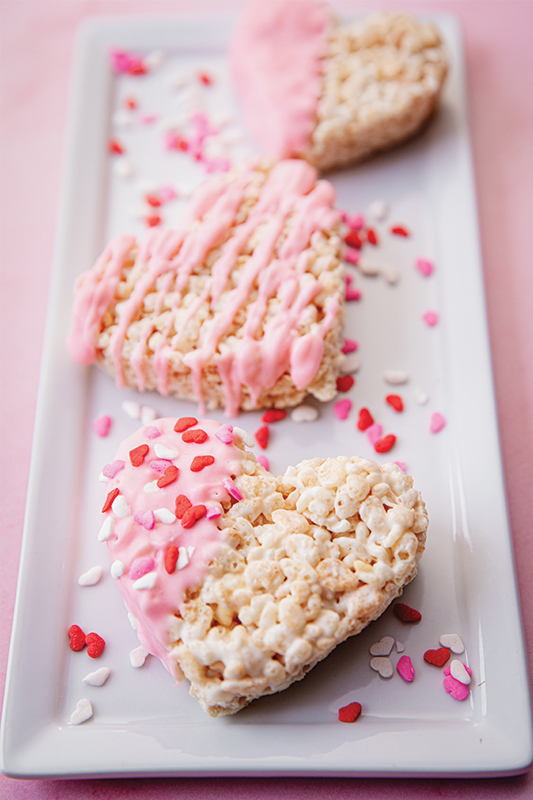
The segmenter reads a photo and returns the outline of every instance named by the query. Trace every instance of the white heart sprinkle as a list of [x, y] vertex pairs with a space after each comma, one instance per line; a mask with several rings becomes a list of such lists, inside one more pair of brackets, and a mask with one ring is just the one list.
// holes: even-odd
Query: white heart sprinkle
[[319, 412], [314, 406], [303, 404], [294, 409], [291, 413], [291, 421], [298, 423], [312, 422], [319, 418]]
[[370, 277], [374, 277], [380, 274], [382, 268], [374, 263], [370, 262], [363, 258], [362, 257], [358, 263], [358, 267], [363, 275]]
[[393, 667], [391, 659], [387, 657], [373, 657], [370, 661], [370, 665], [372, 669], [378, 672], [380, 676], [384, 678], [388, 678], [392, 677], [393, 673]]
[[239, 438], [244, 445], [250, 448], [255, 447], [255, 441], [251, 435], [247, 432], [241, 428], [236, 425], [233, 429], [233, 434]]
[[113, 502], [111, 507], [113, 512], [121, 519], [125, 518], [130, 515], [130, 509], [123, 495], [118, 494]]
[[450, 672], [451, 676], [465, 685], [469, 685], [471, 682], [471, 677], [468, 673], [464, 665], [460, 660], [454, 659], [450, 665]]
[[407, 383], [409, 380], [409, 375], [407, 372], [400, 370], [389, 370], [384, 373], [384, 378], [387, 383], [394, 385], [399, 385]]
[[413, 392], [414, 397], [416, 402], [420, 405], [424, 405], [428, 402], [429, 398], [427, 393], [420, 389], [416, 388]]
[[369, 205], [367, 209], [367, 213], [372, 217], [378, 220], [384, 220], [388, 216], [389, 212], [389, 205], [383, 200], [376, 200]]
[[189, 558], [188, 553], [186, 547], [179, 547], [178, 553], [178, 557], [175, 568], [176, 570], [180, 570], [187, 566], [189, 562]]
[[108, 478], [101, 472], [98, 477], [98, 481], [103, 482], [107, 482]]
[[146, 493], [152, 493], [160, 490], [157, 484], [157, 479], [153, 481], [149, 483], [144, 486], [143, 491]]
[[444, 634], [440, 636], [439, 641], [440, 645], [448, 648], [455, 654], [459, 654], [463, 653], [465, 649], [462, 641], [458, 634], [453, 633], [451, 634]]
[[91, 568], [80, 576], [78, 579], [78, 585], [83, 586], [92, 586], [97, 584], [101, 579], [103, 572], [102, 566], [98, 565]]
[[153, 70], [159, 68], [164, 63], [165, 59], [165, 53], [161, 50], [154, 50], [147, 55], [143, 59], [143, 63], [148, 69]]
[[123, 157], [116, 160], [113, 165], [113, 173], [119, 177], [126, 178], [132, 177], [135, 173], [135, 169], [133, 165], [129, 159]]
[[158, 458], [172, 460], [178, 457], [179, 452], [171, 449], [160, 443], [154, 445], [154, 450]]
[[141, 409], [141, 421], [143, 425], [150, 424], [158, 418], [158, 414], [155, 409], [149, 406], [145, 406], [143, 405]]
[[139, 591], [147, 589], [152, 589], [155, 585], [157, 578], [157, 571], [152, 571], [145, 574], [133, 583], [133, 589]]
[[390, 266], [385, 266], [382, 271], [382, 274], [384, 278], [389, 285], [395, 285], [400, 281], [400, 276], [399, 272], [395, 268]]
[[141, 645], [130, 652], [130, 661], [131, 665], [135, 668], [139, 668], [143, 666], [149, 654], [147, 650]]
[[187, 553], [188, 551], [189, 558], [191, 558], [195, 550], [195, 547], [193, 546], [188, 546], [187, 549]]
[[123, 562], [119, 560], [115, 560], [112, 564], [110, 569], [110, 573], [113, 579], [117, 580], [119, 578], [125, 573], [125, 566]]
[[390, 636], [383, 636], [380, 641], [373, 644], [370, 648], [370, 654], [374, 656], [388, 656], [390, 653], [394, 645], [394, 638]]
[[134, 124], [134, 116], [124, 109], [120, 109], [113, 114], [112, 118], [113, 124], [119, 127], [128, 127]]
[[113, 533], [114, 523], [114, 519], [111, 517], [107, 517], [104, 522], [99, 532], [98, 537], [98, 541], [102, 542], [106, 541], [110, 538]]
[[360, 357], [358, 353], [351, 353], [346, 356], [344, 361], [339, 371], [343, 374], [349, 374], [357, 372], [360, 368]]
[[89, 719], [93, 716], [93, 711], [91, 703], [88, 699], [85, 698], [78, 701], [76, 708], [72, 713], [70, 718], [70, 722], [72, 725], [76, 725], [80, 724]]
[[172, 524], [176, 521], [176, 517], [173, 512], [166, 508], [159, 508], [154, 511], [154, 516], [156, 520], [164, 524]]
[[106, 667], [102, 667], [97, 670], [88, 674], [84, 677], [82, 682], [90, 685], [98, 687], [102, 686], [106, 682], [109, 677], [110, 673], [110, 669]]
[[405, 647], [403, 643], [398, 641], [396, 641], [396, 650], [398, 653], [402, 653], [405, 651]]
[[133, 401], [124, 401], [122, 404], [122, 409], [131, 419], [138, 420], [140, 419], [141, 411], [141, 406], [139, 402]]

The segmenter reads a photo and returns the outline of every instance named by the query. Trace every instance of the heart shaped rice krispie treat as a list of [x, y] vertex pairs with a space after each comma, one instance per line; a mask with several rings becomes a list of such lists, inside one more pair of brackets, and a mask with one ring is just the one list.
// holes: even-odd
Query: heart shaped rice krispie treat
[[289, 468], [281, 478], [266, 471], [245, 447], [253, 443], [244, 431], [210, 420], [164, 418], [140, 429], [121, 444], [114, 461], [102, 470], [108, 486], [103, 511], [105, 518], [98, 539], [106, 541], [114, 575], [144, 647], [160, 659], [176, 679], [188, 678], [191, 692], [211, 716], [236, 712], [256, 698], [285, 689], [345, 640], [379, 617], [415, 575], [424, 549], [428, 520], [425, 505], [412, 480], [394, 464], [381, 465], [359, 457], [315, 458]]
[[232, 71], [249, 128], [266, 152], [281, 158], [301, 156], [322, 171], [360, 160], [375, 152], [392, 147], [417, 133], [436, 108], [447, 71], [447, 62], [439, 32], [432, 24], [419, 22], [409, 15], [391, 12], [380, 12], [361, 20], [339, 25], [327, 5], [314, 0], [259, 0], [246, 7], [236, 30], [230, 52]]
[[201, 408], [225, 407], [230, 416], [242, 409], [295, 406], [309, 393], [324, 402], [335, 396], [338, 371], [344, 357], [341, 352], [345, 286], [338, 213], [333, 208], [336, 193], [328, 181], [317, 181], [316, 170], [301, 160], [258, 160], [248, 162], [232, 173], [206, 181], [193, 194], [188, 208], [175, 230], [150, 230], [139, 244], [133, 236], [120, 236], [109, 243], [93, 268], [80, 276], [76, 284], [72, 324], [67, 344], [70, 355], [82, 364], [95, 362], [116, 379], [117, 386], [130, 386], [199, 401]]

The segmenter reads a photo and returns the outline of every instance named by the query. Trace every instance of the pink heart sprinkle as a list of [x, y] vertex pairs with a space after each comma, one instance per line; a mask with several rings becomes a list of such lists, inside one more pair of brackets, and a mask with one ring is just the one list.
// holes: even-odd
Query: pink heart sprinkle
[[110, 415], [103, 415], [94, 420], [92, 427], [95, 434], [102, 438], [104, 438], [108, 435], [112, 421]]
[[346, 420], [352, 407], [352, 401], [346, 398], [339, 401], [335, 404], [334, 409], [335, 416], [340, 420]]
[[149, 439], [153, 439], [159, 437], [161, 434], [159, 430], [153, 426], [149, 426], [144, 430], [144, 435]]
[[360, 259], [360, 255], [359, 251], [355, 248], [347, 247], [344, 254], [344, 260], [347, 262], [355, 265], [359, 263]]
[[346, 274], [345, 277], [345, 282], [347, 286], [353, 282], [353, 276], [349, 274]]
[[223, 480], [223, 486], [233, 498], [239, 501], [243, 499], [243, 494], [234, 483], [231, 479], [227, 478]]
[[[469, 686], [455, 679], [451, 674], [450, 666], [446, 666], [444, 670], [445, 677], [443, 681], [443, 685], [446, 692], [447, 692], [455, 699], [459, 701], [463, 701], [467, 699], [469, 694]], [[464, 665], [468, 675], [473, 674], [468, 666]]]
[[264, 469], [269, 470], [269, 462], [266, 456], [262, 455], [258, 455], [256, 461], [257, 459], [257, 463], [261, 465]]
[[379, 423], [374, 423], [366, 428], [365, 431], [367, 437], [371, 444], [374, 445], [381, 439], [383, 431], [383, 426]]
[[432, 262], [426, 259], [422, 258], [417, 258], [415, 262], [416, 267], [422, 275], [427, 276], [431, 275], [434, 269], [434, 266]]
[[205, 515], [207, 519], [212, 519], [217, 518], [221, 516], [221, 512], [219, 508], [212, 507], [207, 510]]
[[168, 466], [172, 465], [172, 461], [165, 459], [159, 459], [150, 461], [149, 465], [151, 469], [160, 472], [164, 472]]
[[138, 579], [147, 573], [153, 570], [155, 564], [154, 559], [148, 556], [135, 558], [130, 568], [128, 574], [133, 581]]
[[415, 671], [410, 658], [404, 655], [399, 660], [397, 664], [397, 670], [401, 677], [407, 682], [413, 682], [415, 675]]
[[111, 479], [115, 477], [125, 466], [125, 462], [121, 460], [116, 460], [111, 463], [104, 466], [102, 472], [104, 476]]
[[406, 462], [400, 461], [394, 461], [393, 463], [397, 465], [402, 471], [405, 475], [406, 473]]
[[347, 225], [349, 216], [347, 211], [343, 210], [341, 210], [339, 211], [342, 222], [346, 223]]
[[350, 302], [351, 301], [355, 301], [360, 300], [362, 296], [362, 292], [361, 291], [357, 289], [347, 288], [346, 293], [346, 301]]
[[431, 433], [436, 433], [443, 429], [446, 424], [446, 420], [443, 415], [438, 412], [434, 412], [431, 416], [430, 422], [429, 429]]
[[215, 433], [215, 437], [224, 444], [231, 444], [233, 441], [233, 426], [229, 422], [220, 426]]
[[144, 513], [138, 513], [134, 514], [134, 519], [137, 523], [142, 525], [146, 530], [152, 530], [155, 524], [155, 519], [154, 515], [152, 511], [148, 511]]
[[351, 230], [355, 230], [357, 231], [362, 229], [365, 225], [365, 218], [363, 214], [359, 213], [348, 219], [346, 221]]
[[358, 350], [358, 342], [352, 339], [346, 338], [344, 340], [344, 344], [342, 348], [342, 354], [348, 354], [357, 350]]
[[421, 317], [428, 326], [435, 326], [438, 322], [438, 316], [437, 312], [431, 310], [427, 310]]

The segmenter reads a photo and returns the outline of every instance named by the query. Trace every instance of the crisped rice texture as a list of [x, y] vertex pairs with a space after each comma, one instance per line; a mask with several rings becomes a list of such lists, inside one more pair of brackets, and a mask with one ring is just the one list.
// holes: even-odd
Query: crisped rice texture
[[436, 108], [447, 71], [447, 60], [439, 33], [433, 25], [419, 22], [409, 15], [381, 11], [365, 19], [333, 27], [323, 65], [324, 71], [322, 89], [311, 146], [303, 155], [312, 164], [322, 171], [359, 161], [376, 152], [387, 149], [416, 134]]
[[176, 667], [176, 675], [188, 677], [191, 692], [211, 716], [235, 713], [258, 697], [282, 690], [301, 678], [343, 640], [359, 632], [381, 614], [414, 576], [425, 546], [428, 519], [425, 505], [411, 478], [392, 463], [381, 466], [360, 457], [313, 458], [288, 469], [283, 477], [275, 477], [250, 461], [247, 473], [235, 480], [245, 497], [227, 510], [220, 523], [228, 536], [202, 585], [189, 594], [181, 615], [176, 611], [176, 641], [169, 654]]

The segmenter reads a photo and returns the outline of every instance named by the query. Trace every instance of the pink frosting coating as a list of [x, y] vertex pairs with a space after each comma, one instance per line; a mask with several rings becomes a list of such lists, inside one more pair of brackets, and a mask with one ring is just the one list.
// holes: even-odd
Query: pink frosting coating
[[[272, 387], [284, 373], [289, 373], [298, 389], [303, 389], [314, 379], [321, 362], [325, 338], [333, 323], [341, 301], [340, 292], [326, 300], [323, 319], [303, 336], [298, 336], [298, 328], [306, 317], [307, 307], [322, 290], [322, 283], [309, 274], [301, 283], [309, 258], [309, 245], [312, 234], [335, 225], [339, 213], [333, 209], [336, 194], [329, 181], [317, 181], [317, 171], [304, 161], [287, 159], [279, 162], [272, 169], [257, 201], [246, 219], [225, 243], [200, 296], [190, 304], [179, 325], [174, 321], [190, 276], [223, 234], [232, 227], [255, 165], [250, 162], [233, 182], [217, 179], [203, 183], [194, 193], [186, 213], [176, 230], [150, 230], [140, 246], [137, 258], [145, 267], [130, 296], [121, 306], [109, 346], [115, 367], [117, 386], [124, 386], [122, 354], [128, 328], [138, 312], [148, 291], [159, 281], [153, 315], [159, 315], [170, 289], [174, 298], [153, 359], [159, 393], [168, 394], [167, 379], [170, 355], [178, 348], [187, 324], [204, 302], [208, 301], [216, 312], [198, 347], [184, 356], [183, 361], [190, 368], [196, 397], [203, 409], [200, 381], [203, 366], [214, 357], [225, 390], [227, 414], [234, 416], [238, 413], [243, 385], [247, 387], [255, 403], [264, 387]], [[120, 237], [108, 246], [93, 269], [80, 277], [76, 287], [72, 326], [68, 341], [69, 352], [77, 360], [87, 364], [96, 358], [96, 341], [102, 316], [115, 291], [123, 264], [133, 243], [132, 238]], [[244, 246], [259, 225], [264, 225], [260, 242], [246, 263], [238, 285], [226, 294], [224, 303], [217, 308], [217, 304]], [[247, 308], [247, 317], [235, 350], [221, 354], [217, 346], [257, 285], [257, 299]], [[153, 317], [146, 317], [131, 359], [140, 390], [146, 385], [142, 365], [148, 340], [154, 331]], [[261, 338], [256, 338], [270, 299], [276, 295], [280, 301], [277, 311], [264, 327]], [[292, 225], [275, 258], [274, 249], [287, 218], [292, 213]], [[212, 212], [208, 219], [203, 218], [208, 209]]]
[[[122, 442], [116, 455], [126, 466], [107, 482], [107, 494], [117, 487], [127, 504], [130, 514], [120, 519], [111, 509], [104, 514], [114, 520], [113, 533], [106, 543], [111, 562], [121, 561], [125, 568], [124, 574], [117, 580], [128, 609], [137, 620], [139, 640], [148, 651], [160, 658], [169, 671], [179, 677], [168, 654], [173, 640], [172, 627], [175, 622], [174, 611], [181, 609], [185, 592], [203, 580], [211, 560], [216, 556], [225, 533], [217, 527], [218, 516], [200, 518], [191, 528], [184, 528], [179, 519], [169, 524], [157, 520], [157, 511], [162, 508], [174, 513], [176, 496], [185, 495], [193, 505], [205, 505], [209, 512], [220, 514], [222, 503], [231, 500], [226, 485], [242, 474], [241, 463], [244, 453], [232, 443], [224, 443], [215, 435], [221, 424], [213, 420], [199, 420], [195, 428], [202, 428], [209, 436], [202, 445], [182, 441], [182, 434], [174, 431], [175, 418], [162, 418], [155, 423], [162, 435], [153, 441], [146, 438], [147, 425]], [[171, 462], [178, 467], [179, 473], [175, 481], [155, 491], [143, 490], [162, 475], [150, 466], [156, 458], [155, 448], [160, 445], [179, 453]], [[165, 554], [170, 545], [194, 549], [186, 566], [169, 574], [165, 568]], [[128, 452], [142, 444], [149, 444], [149, 452], [140, 466], [132, 467]], [[133, 583], [149, 570], [156, 572], [154, 588], [136, 590]], [[192, 459], [199, 455], [213, 455], [214, 463], [195, 473], [190, 470]], [[156, 520], [149, 529], [144, 523], [147, 516]]]
[[245, 8], [230, 46], [230, 62], [232, 75], [239, 92], [248, 126], [257, 140], [268, 153], [283, 158], [299, 154], [309, 145], [315, 122], [322, 77], [321, 60], [325, 54], [330, 21], [325, 5], [314, 0], [264, 0], [250, 4]]

